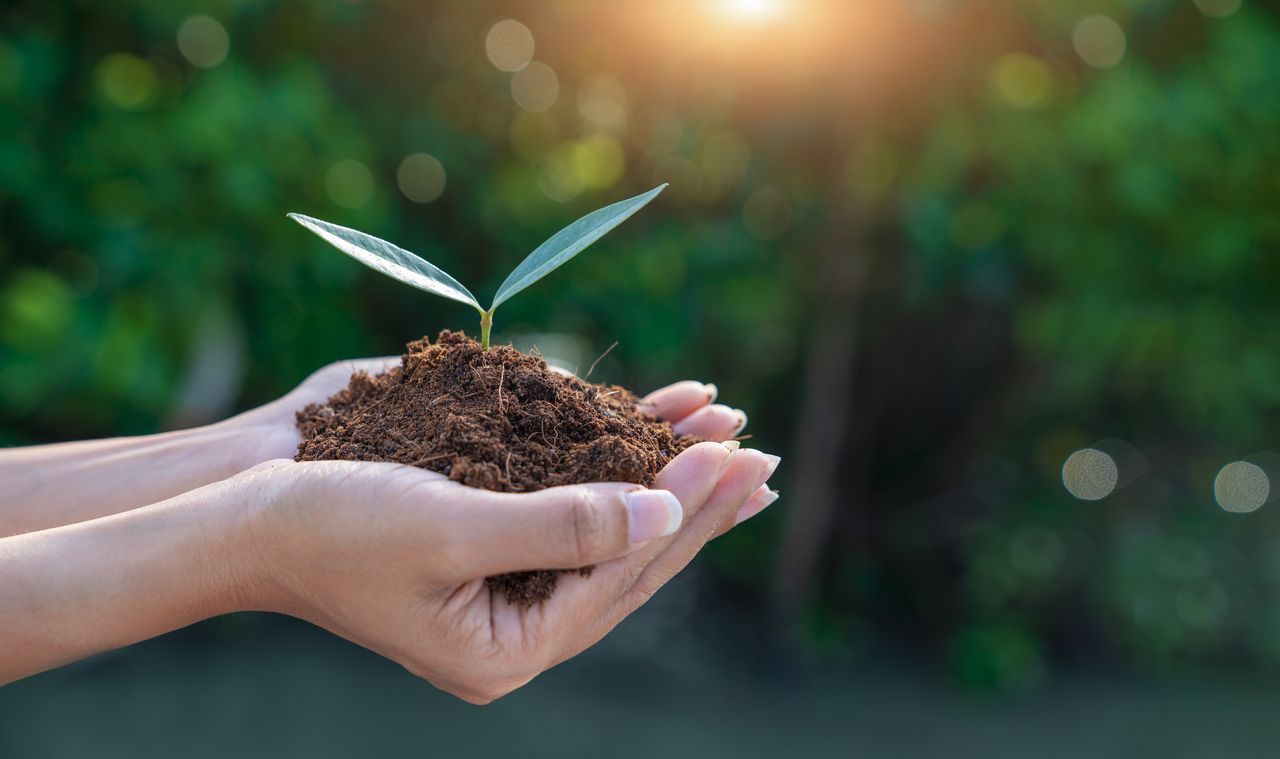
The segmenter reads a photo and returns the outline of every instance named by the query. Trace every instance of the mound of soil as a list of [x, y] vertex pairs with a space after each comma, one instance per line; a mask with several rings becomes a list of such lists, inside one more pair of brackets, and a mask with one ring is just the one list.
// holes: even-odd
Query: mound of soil
[[[551, 371], [543, 359], [501, 345], [484, 352], [477, 342], [460, 333], [443, 331], [433, 344], [426, 338], [409, 343], [399, 365], [377, 377], [361, 372], [326, 403], [309, 405], [296, 414], [302, 438], [295, 460], [353, 460], [398, 462], [439, 472], [464, 485], [502, 492], [527, 492], [565, 484], [617, 481], [649, 485], [665, 464], [697, 438], [674, 435], [671, 425], [637, 410], [637, 398], [624, 388], [598, 385]], [[518, 606], [527, 607], [550, 598], [560, 573], [571, 570], [546, 569], [486, 577], [488, 586]]]

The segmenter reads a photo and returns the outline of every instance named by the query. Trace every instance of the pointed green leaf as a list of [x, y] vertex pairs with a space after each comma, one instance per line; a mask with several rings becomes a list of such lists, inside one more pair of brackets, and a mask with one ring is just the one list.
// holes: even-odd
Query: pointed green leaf
[[344, 253], [369, 267], [419, 289], [467, 304], [483, 312], [476, 298], [459, 282], [442, 270], [416, 255], [385, 241], [358, 231], [296, 213], [287, 215]]
[[618, 202], [588, 214], [561, 230], [541, 245], [523, 261], [507, 278], [499, 288], [494, 298], [491, 310], [563, 264], [620, 224], [657, 196], [668, 185], [664, 184], [641, 195]]

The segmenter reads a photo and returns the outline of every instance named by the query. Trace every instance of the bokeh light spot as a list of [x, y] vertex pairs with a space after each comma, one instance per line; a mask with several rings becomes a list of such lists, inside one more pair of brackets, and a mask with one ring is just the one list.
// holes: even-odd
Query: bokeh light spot
[[1215, 500], [1223, 510], [1234, 513], [1248, 513], [1256, 510], [1265, 504], [1270, 494], [1270, 485], [1268, 476], [1262, 468], [1255, 464], [1243, 461], [1237, 461], [1228, 464], [1219, 471], [1214, 482]]
[[572, 154], [573, 169], [582, 185], [597, 189], [603, 189], [613, 186], [621, 177], [625, 168], [625, 159], [622, 147], [615, 139], [602, 135], [592, 135], [580, 141], [574, 146]]
[[1206, 16], [1217, 18], [1224, 18], [1234, 14], [1242, 6], [1242, 0], [1193, 0], [1196, 7]]
[[1049, 100], [1052, 93], [1053, 78], [1049, 67], [1040, 59], [1024, 53], [1011, 53], [1000, 56], [993, 64], [989, 73], [989, 83], [992, 90], [1000, 100], [1011, 106], [1021, 109], [1034, 109], [1044, 106]]
[[565, 202], [578, 196], [583, 191], [583, 185], [574, 165], [574, 143], [566, 143], [557, 147], [539, 167], [538, 178], [539, 189], [549, 198], [559, 202]]
[[1121, 27], [1112, 19], [1103, 15], [1092, 15], [1084, 18], [1076, 25], [1072, 38], [1075, 51], [1085, 63], [1096, 68], [1109, 68], [1116, 65], [1123, 59], [1126, 48], [1126, 36]]
[[443, 65], [453, 67], [464, 65], [471, 57], [475, 44], [474, 33], [469, 23], [463, 18], [452, 15], [446, 15], [437, 19], [428, 30], [427, 39], [428, 50], [433, 58]]
[[520, 71], [531, 63], [534, 52], [534, 38], [531, 31], [522, 23], [513, 19], [506, 19], [493, 24], [486, 37], [485, 44], [486, 54], [491, 63], [500, 70], [511, 72]]
[[1092, 448], [1086, 448], [1074, 452], [1067, 458], [1062, 469], [1062, 479], [1065, 487], [1075, 497], [1082, 500], [1100, 500], [1113, 492], [1119, 479], [1119, 471], [1115, 460], [1105, 452]]
[[415, 153], [407, 156], [402, 160], [397, 170], [397, 184], [403, 194], [409, 199], [418, 203], [429, 203], [440, 197], [446, 187], [446, 172], [440, 161], [430, 154], [424, 153]]
[[743, 206], [743, 222], [746, 229], [752, 236], [764, 241], [777, 240], [784, 234], [790, 223], [791, 217], [791, 209], [786, 197], [773, 188], [762, 188], [749, 195]]
[[627, 93], [617, 78], [607, 74], [597, 74], [586, 79], [578, 88], [577, 103], [580, 116], [591, 129], [619, 135], [625, 128], [627, 121]]
[[156, 98], [159, 82], [155, 69], [147, 61], [127, 53], [116, 53], [107, 56], [96, 67], [95, 76], [99, 90], [106, 99], [117, 107], [132, 110], [146, 107]]
[[361, 162], [350, 159], [343, 159], [336, 162], [330, 166], [325, 175], [324, 184], [330, 199], [339, 206], [350, 209], [359, 208], [367, 204], [372, 197], [374, 189], [373, 177], [369, 169]]
[[198, 15], [187, 18], [181, 25], [177, 33], [177, 44], [180, 52], [187, 61], [200, 68], [214, 68], [225, 60], [229, 51], [229, 36], [222, 24], [212, 17], [205, 15]]
[[62, 340], [74, 316], [74, 294], [64, 281], [52, 272], [35, 269], [19, 269], [11, 275], [0, 293], [0, 339], [17, 348], [35, 348], [52, 341]]
[[559, 96], [559, 83], [558, 78], [551, 66], [538, 62], [533, 62], [513, 74], [511, 81], [512, 97], [520, 108], [526, 111], [535, 113], [545, 111], [554, 106]]

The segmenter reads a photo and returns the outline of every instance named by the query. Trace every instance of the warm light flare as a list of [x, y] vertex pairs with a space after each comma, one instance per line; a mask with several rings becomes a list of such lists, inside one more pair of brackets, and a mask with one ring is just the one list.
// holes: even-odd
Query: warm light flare
[[[658, 49], [671, 69], [685, 68], [698, 76], [686, 79], [691, 87], [713, 81], [733, 90], [748, 81], [753, 103], [777, 112], [783, 103], [808, 107], [817, 102], [838, 110], [865, 106], [880, 111], [890, 104], [919, 98], [944, 79], [941, 69], [954, 70], [953, 59], [973, 59], [972, 40], [981, 40], [984, 52], [994, 48], [983, 35], [995, 34], [984, 25], [946, 9], [965, 4], [929, 2], [874, 2], [842, 0], [647, 0], [643, 3], [574, 5], [582, 8], [627, 7], [625, 18], [613, 18], [603, 11], [593, 11], [593, 16], [617, 25], [642, 50]], [[673, 181], [670, 203], [679, 195]], [[949, 58], [945, 65], [938, 56], [944, 50]]]
[[717, 6], [720, 11], [726, 15], [745, 20], [761, 20], [775, 15], [781, 11], [783, 6], [783, 0], [718, 0]]

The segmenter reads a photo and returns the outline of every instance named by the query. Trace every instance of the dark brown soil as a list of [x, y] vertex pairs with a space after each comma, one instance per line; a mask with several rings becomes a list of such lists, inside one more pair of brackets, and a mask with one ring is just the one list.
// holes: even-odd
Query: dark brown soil
[[[426, 338], [408, 344], [400, 365], [378, 376], [356, 373], [348, 386], [322, 405], [312, 404], [296, 414], [302, 438], [295, 460], [353, 460], [398, 462], [439, 472], [468, 486], [506, 492], [526, 492], [567, 484], [614, 481], [651, 485], [657, 472], [674, 456], [697, 439], [674, 435], [671, 426], [637, 410], [635, 396], [623, 388], [597, 385], [553, 372], [540, 357], [527, 355], [502, 345], [483, 352], [478, 343], [462, 334], [444, 330], [433, 344]], [[563, 570], [549, 569], [486, 577], [488, 587], [521, 607], [535, 605], [551, 596]]]

